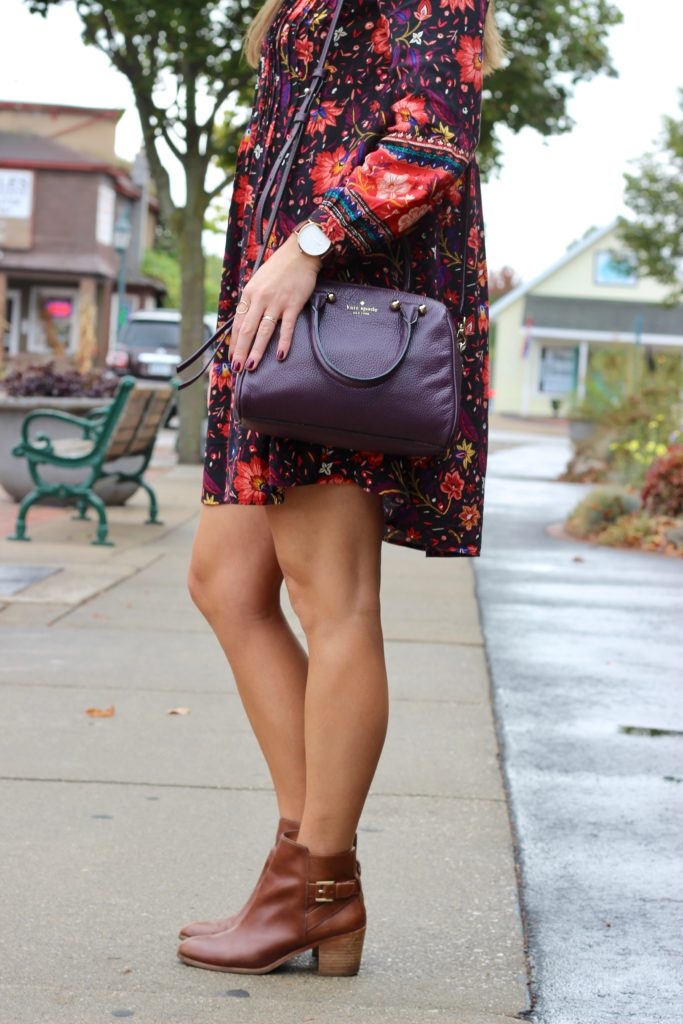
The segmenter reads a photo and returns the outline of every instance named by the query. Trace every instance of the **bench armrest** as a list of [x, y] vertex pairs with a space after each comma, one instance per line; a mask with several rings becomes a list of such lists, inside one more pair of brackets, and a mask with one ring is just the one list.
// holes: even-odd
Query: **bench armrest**
[[98, 410], [100, 415], [97, 420], [90, 420], [86, 417], [81, 417], [60, 411], [46, 408], [34, 410], [24, 418], [21, 428], [21, 443], [13, 449], [14, 456], [23, 456], [29, 451], [49, 455], [53, 454], [53, 448], [51, 438], [45, 434], [37, 434], [33, 438], [29, 437], [29, 431], [33, 422], [39, 419], [51, 420], [72, 425], [80, 430], [83, 438], [89, 440], [96, 437], [101, 427], [101, 417], [102, 410]]

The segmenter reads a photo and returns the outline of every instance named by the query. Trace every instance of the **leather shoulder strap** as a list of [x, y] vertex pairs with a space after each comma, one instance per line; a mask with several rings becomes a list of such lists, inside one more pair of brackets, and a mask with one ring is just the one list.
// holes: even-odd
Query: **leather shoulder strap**
[[[260, 198], [255, 212], [256, 230], [256, 238], [260, 248], [252, 273], [256, 271], [262, 263], [266, 248], [270, 239], [289, 175], [298, 151], [303, 133], [309, 118], [310, 111], [323, 83], [325, 72], [325, 63], [335, 35], [344, 0], [337, 0], [326, 36], [315, 68], [305, 89], [297, 110], [291, 122], [291, 130], [280, 152], [274, 160], [270, 172], [262, 189]], [[271, 195], [278, 175], [280, 179], [272, 203], [271, 210], [265, 230], [263, 230], [264, 209]]]

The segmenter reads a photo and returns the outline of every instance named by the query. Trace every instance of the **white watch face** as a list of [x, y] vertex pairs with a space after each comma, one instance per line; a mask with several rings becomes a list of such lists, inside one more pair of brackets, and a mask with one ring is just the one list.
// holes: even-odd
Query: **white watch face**
[[332, 243], [319, 226], [314, 223], [308, 223], [301, 228], [298, 233], [299, 244], [303, 252], [312, 256], [323, 256], [330, 248]]

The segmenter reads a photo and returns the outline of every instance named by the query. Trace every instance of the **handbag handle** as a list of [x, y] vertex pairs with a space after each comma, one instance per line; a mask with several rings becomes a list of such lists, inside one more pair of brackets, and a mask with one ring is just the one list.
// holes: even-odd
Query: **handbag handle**
[[[255, 212], [256, 226], [256, 239], [260, 246], [252, 271], [252, 277], [262, 264], [274, 227], [288, 178], [295, 160], [312, 105], [321, 89], [324, 78], [324, 68], [345, 0], [337, 0], [328, 30], [317, 63], [298, 107], [290, 123], [293, 129], [286, 139], [278, 156], [274, 161], [261, 193]], [[461, 278], [460, 301], [458, 316], [458, 341], [462, 352], [465, 346], [464, 314], [467, 280], [467, 240], [469, 236], [471, 175], [474, 160], [473, 156], [465, 171], [464, 200], [464, 250], [461, 262]], [[176, 367], [178, 373], [188, 368], [216, 342], [220, 342], [225, 334], [231, 330], [234, 320], [234, 313], [212, 336]], [[218, 348], [218, 344], [205, 365], [191, 377], [179, 384], [180, 391], [202, 377], [211, 364]], [[409, 290], [410, 274], [410, 251], [404, 235], [401, 240], [404, 253], [406, 284], [405, 290]], [[280, 177], [266, 227], [263, 231], [264, 209], [280, 173]]]
[[325, 350], [320, 334], [320, 315], [329, 300], [329, 293], [325, 292], [315, 292], [310, 300], [312, 324], [312, 333], [316, 351], [325, 365], [335, 376], [342, 377], [344, 381], [364, 386], [369, 386], [380, 383], [390, 377], [403, 361], [408, 351], [412, 338], [413, 328], [420, 314], [417, 306], [410, 310], [410, 317], [405, 314], [402, 303], [393, 313], [400, 315], [402, 323], [402, 338], [398, 354], [392, 364], [385, 370], [378, 374], [370, 376], [357, 376], [344, 371], [334, 363]]

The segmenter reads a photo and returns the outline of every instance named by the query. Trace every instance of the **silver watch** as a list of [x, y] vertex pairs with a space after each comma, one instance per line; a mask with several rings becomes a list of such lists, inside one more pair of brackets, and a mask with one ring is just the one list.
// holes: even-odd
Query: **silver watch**
[[315, 222], [308, 220], [293, 231], [295, 232], [300, 250], [306, 255], [318, 257], [324, 257], [332, 247], [332, 243], [322, 230]]

